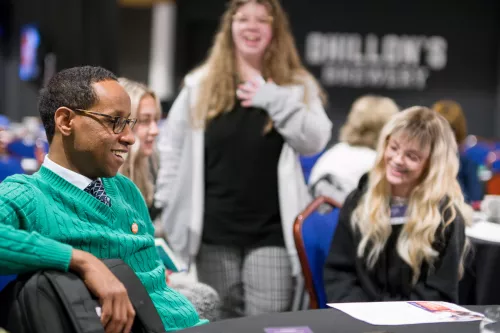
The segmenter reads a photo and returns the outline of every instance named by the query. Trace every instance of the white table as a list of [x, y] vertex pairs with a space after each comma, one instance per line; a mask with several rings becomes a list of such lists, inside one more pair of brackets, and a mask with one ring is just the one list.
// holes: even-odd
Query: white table
[[485, 214], [480, 212], [474, 212], [473, 219], [473, 225], [466, 228], [466, 235], [473, 241], [480, 241], [489, 243], [500, 244], [500, 224], [487, 221]]

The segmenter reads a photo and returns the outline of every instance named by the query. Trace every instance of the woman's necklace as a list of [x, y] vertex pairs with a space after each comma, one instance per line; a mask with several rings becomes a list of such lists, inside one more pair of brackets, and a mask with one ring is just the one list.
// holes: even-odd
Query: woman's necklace
[[409, 201], [409, 199], [405, 197], [392, 196], [390, 201], [391, 203], [391, 205], [395, 205], [399, 206], [403, 205], [407, 205]]
[[390, 212], [391, 224], [404, 224], [406, 221], [406, 213], [408, 205], [408, 198], [399, 197], [393, 196], [390, 201]]

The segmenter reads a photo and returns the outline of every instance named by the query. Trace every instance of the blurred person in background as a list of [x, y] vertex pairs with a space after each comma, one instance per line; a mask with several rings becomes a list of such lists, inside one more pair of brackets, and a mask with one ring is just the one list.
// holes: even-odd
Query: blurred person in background
[[10, 126], [10, 121], [6, 116], [2, 115], [0, 115], [0, 156], [3, 157], [7, 156], [8, 152], [7, 147], [10, 141], [12, 136], [9, 132]]
[[7, 147], [7, 151], [11, 157], [21, 160], [22, 167], [25, 174], [31, 174], [38, 170], [42, 163], [46, 154], [47, 154], [49, 145], [45, 136], [43, 126], [39, 118], [35, 117], [24, 117], [20, 123], [13, 124], [9, 130], [10, 138]]
[[160, 161], [154, 205], [164, 208], [163, 223], [171, 245], [188, 260], [195, 259], [199, 280], [214, 287], [221, 297], [221, 316], [224, 318], [290, 310], [293, 296], [293, 276], [301, 273], [292, 232], [293, 221], [299, 213], [311, 201], [299, 161], [299, 155], [313, 155], [323, 151], [330, 138], [332, 125], [324, 109], [324, 95], [318, 83], [302, 64], [295, 46], [287, 18], [278, 0], [232, 0], [223, 16], [213, 45], [206, 61], [185, 78], [183, 88], [170, 110], [158, 145]]
[[380, 132], [388, 120], [400, 110], [394, 101], [388, 97], [365, 95], [355, 100], [348, 115], [346, 123], [341, 127], [339, 138], [340, 142], [331, 147], [321, 156], [312, 169], [309, 182], [311, 191], [314, 197], [325, 195], [342, 204], [349, 193], [355, 189], [363, 174], [371, 170], [374, 165], [376, 157], [376, 147]]
[[0, 183], [9, 176], [16, 174], [23, 174], [24, 170], [21, 163], [21, 159], [10, 155], [8, 150], [8, 146], [12, 140], [13, 136], [10, 130], [10, 121], [5, 115], [0, 115]]
[[[461, 186], [466, 201], [470, 203], [476, 201], [481, 201], [484, 193], [484, 188], [478, 176], [479, 168], [478, 164], [462, 155], [460, 155], [460, 167], [458, 175], [458, 180]], [[457, 102], [450, 100], [440, 100], [433, 105], [432, 109], [442, 115], [449, 123], [455, 135], [456, 141], [459, 146], [464, 142], [467, 136], [467, 122], [461, 106]]]
[[[156, 138], [159, 133], [158, 126], [162, 111], [160, 102], [155, 93], [146, 86], [140, 83], [120, 77], [118, 81], [129, 95], [131, 100], [131, 118], [137, 118], [137, 123], [133, 130], [136, 140], [119, 171], [133, 181], [138, 187], [151, 211], [153, 201], [154, 187], [158, 166], [156, 152]], [[180, 292], [190, 300], [197, 309], [200, 317], [213, 321], [217, 320], [218, 314], [219, 298], [215, 290], [207, 285], [189, 280], [183, 275], [167, 272], [167, 285]], [[156, 224], [155, 235], [165, 237], [161, 229], [161, 224]]]
[[[137, 123], [133, 131], [136, 138], [136, 142], [131, 148], [124, 163], [120, 169], [120, 172], [132, 180], [140, 190], [148, 207], [152, 209], [156, 172], [158, 167], [157, 156], [155, 147], [156, 143], [156, 138], [159, 134], [158, 125], [161, 115], [161, 105], [154, 92], [142, 84], [125, 78], [119, 78], [119, 82], [131, 98], [131, 117], [137, 118]], [[156, 216], [152, 216], [153, 221]]]
[[458, 284], [464, 272], [464, 260], [468, 245], [465, 234], [465, 226], [471, 224], [472, 210], [465, 202], [457, 177], [459, 167], [457, 143], [449, 125], [443, 117], [428, 108], [416, 106], [404, 110], [393, 116], [382, 130], [378, 144], [375, 165], [368, 176], [363, 176], [356, 190], [350, 194], [340, 212], [338, 224], [324, 270], [324, 281], [328, 302], [360, 302], [416, 300], [458, 302]]

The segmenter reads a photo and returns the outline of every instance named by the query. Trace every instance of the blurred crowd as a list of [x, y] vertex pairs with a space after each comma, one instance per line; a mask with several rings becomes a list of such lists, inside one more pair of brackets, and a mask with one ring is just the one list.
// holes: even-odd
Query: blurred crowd
[[25, 174], [31, 174], [39, 169], [45, 155], [48, 151], [48, 144], [43, 126], [38, 117], [26, 117], [20, 122], [14, 122], [10, 120], [5, 115], [0, 115], [0, 181], [11, 175], [20, 173]]

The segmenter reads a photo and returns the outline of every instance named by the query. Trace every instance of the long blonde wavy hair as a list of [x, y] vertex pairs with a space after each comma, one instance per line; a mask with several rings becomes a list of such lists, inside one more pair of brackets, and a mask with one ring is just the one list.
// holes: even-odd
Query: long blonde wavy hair
[[[234, 108], [235, 103], [238, 77], [234, 42], [232, 36], [232, 27], [233, 17], [241, 6], [251, 2], [262, 4], [267, 7], [269, 14], [272, 18], [272, 39], [264, 55], [263, 61], [262, 76], [267, 79], [271, 78], [278, 85], [286, 85], [299, 84], [305, 86], [304, 101], [308, 100], [310, 92], [305, 82], [313, 82], [324, 103], [326, 103], [326, 95], [315, 78], [309, 73], [303, 65], [295, 45], [294, 39], [290, 31], [288, 19], [278, 0], [231, 0], [221, 19], [218, 31], [215, 36], [214, 43], [204, 63], [194, 71], [205, 68], [206, 72], [202, 81], [194, 114], [195, 122], [204, 126], [206, 122], [224, 112], [228, 112]], [[271, 129], [272, 123], [265, 127], [267, 132]]]
[[[462, 215], [467, 226], [471, 222], [471, 209], [466, 205], [457, 177], [459, 166], [456, 140], [446, 120], [436, 112], [424, 107], [416, 106], [402, 111], [394, 116], [383, 129], [378, 143], [376, 163], [369, 176], [368, 188], [353, 213], [352, 226], [359, 228], [362, 238], [357, 250], [358, 257], [365, 257], [368, 268], [374, 267], [391, 233], [390, 212], [390, 203], [391, 195], [390, 186], [386, 178], [386, 166], [384, 160], [384, 154], [390, 137], [399, 135], [418, 144], [423, 148], [430, 147], [430, 155], [420, 181], [410, 194], [407, 213], [408, 221], [404, 226], [397, 242], [397, 253], [413, 269], [413, 284], [417, 281], [421, 272], [421, 266], [425, 261], [431, 267], [439, 254], [433, 247], [437, 230], [444, 223], [443, 230], [451, 224], [458, 214]], [[468, 244], [463, 249], [459, 270], [460, 278], [463, 273], [463, 262]], [[444, 198], [445, 202], [443, 215], [440, 210]]]
[[[156, 157], [155, 153], [151, 158], [143, 155], [140, 152], [140, 143], [137, 139], [136, 142], [131, 148], [127, 157], [119, 171], [121, 173], [133, 181], [141, 192], [149, 208], [152, 205], [154, 192], [154, 181], [151, 174], [151, 169], [156, 167]], [[126, 78], [119, 78], [118, 81], [128, 94], [131, 100], [131, 118], [138, 118], [139, 114], [139, 105], [143, 97], [150, 95], [155, 99], [157, 105], [158, 119], [162, 113], [161, 108], [161, 104], [155, 93], [144, 84], [130, 80]], [[155, 164], [152, 167], [151, 163]]]

